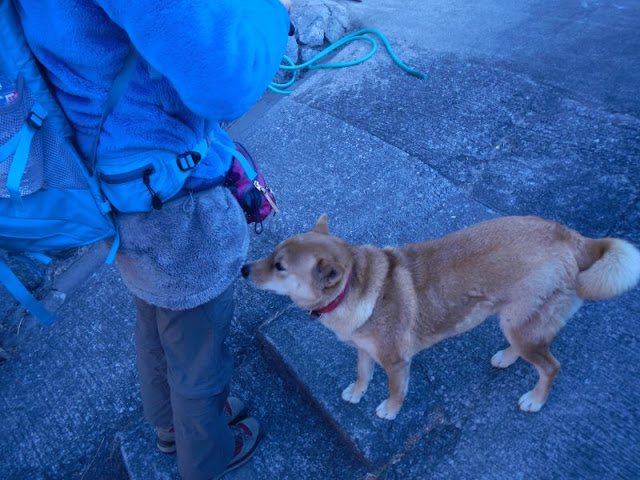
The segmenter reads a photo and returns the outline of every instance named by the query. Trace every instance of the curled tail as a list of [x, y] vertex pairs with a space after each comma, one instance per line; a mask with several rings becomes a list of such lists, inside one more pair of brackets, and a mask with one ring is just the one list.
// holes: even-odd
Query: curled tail
[[596, 300], [615, 297], [633, 288], [640, 280], [640, 251], [631, 244], [623, 240], [614, 238], [593, 239], [583, 238], [582, 248], [577, 257], [580, 272], [577, 277], [577, 293], [581, 299]]

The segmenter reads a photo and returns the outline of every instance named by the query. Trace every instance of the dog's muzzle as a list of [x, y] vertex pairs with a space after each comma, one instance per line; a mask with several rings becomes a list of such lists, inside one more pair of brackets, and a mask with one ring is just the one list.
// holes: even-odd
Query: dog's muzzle
[[246, 264], [241, 268], [241, 273], [244, 278], [246, 278], [249, 276], [250, 272], [250, 266]]

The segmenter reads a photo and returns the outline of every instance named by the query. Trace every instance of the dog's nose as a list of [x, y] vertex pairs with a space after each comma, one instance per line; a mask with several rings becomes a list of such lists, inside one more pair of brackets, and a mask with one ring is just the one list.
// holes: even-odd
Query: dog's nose
[[250, 266], [246, 264], [241, 268], [241, 273], [244, 278], [246, 278], [249, 276], [250, 272]]

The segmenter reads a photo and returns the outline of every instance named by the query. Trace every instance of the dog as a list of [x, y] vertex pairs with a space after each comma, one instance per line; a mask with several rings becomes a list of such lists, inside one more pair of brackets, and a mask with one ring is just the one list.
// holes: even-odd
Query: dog
[[357, 404], [365, 393], [371, 380], [375, 362], [382, 366], [388, 377], [389, 397], [375, 409], [380, 418], [391, 420], [397, 416], [407, 393], [411, 360], [419, 352], [447, 338], [464, 333], [496, 314], [509, 346], [493, 355], [490, 363], [497, 368], [506, 368], [522, 357], [536, 368], [539, 376], [535, 387], [519, 398], [519, 409], [526, 412], [537, 412], [545, 403], [560, 364], [548, 349], [555, 336], [584, 301], [615, 297], [634, 287], [640, 279], [640, 251], [628, 242], [614, 238], [590, 239], [561, 224], [536, 217], [507, 217], [490, 220], [434, 240], [381, 249], [370, 245], [355, 246], [329, 234], [327, 215], [323, 214], [310, 232], [294, 236], [280, 243], [269, 257], [243, 266], [241, 274], [258, 288], [289, 296], [295, 304], [316, 316], [343, 341], [357, 349], [357, 380], [342, 391], [342, 399]]

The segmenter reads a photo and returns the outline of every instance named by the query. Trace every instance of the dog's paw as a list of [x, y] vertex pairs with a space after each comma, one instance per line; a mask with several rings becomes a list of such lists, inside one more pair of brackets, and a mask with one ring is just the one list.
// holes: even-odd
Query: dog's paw
[[359, 403], [361, 399], [366, 392], [366, 389], [358, 390], [355, 387], [355, 381], [342, 391], [342, 399], [350, 403], [355, 404]]
[[400, 406], [396, 407], [390, 407], [387, 399], [377, 406], [376, 411], [376, 415], [380, 418], [387, 420], [391, 420], [395, 419], [400, 409]]
[[491, 365], [496, 368], [504, 369], [512, 365], [518, 359], [518, 355], [512, 349], [512, 347], [499, 351], [492, 356], [491, 361]]
[[524, 412], [528, 412], [532, 413], [537, 412], [541, 409], [545, 402], [541, 402], [533, 398], [533, 391], [530, 391], [521, 396], [518, 402], [520, 410]]

